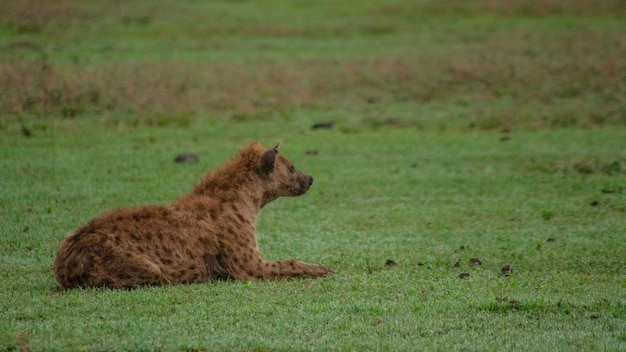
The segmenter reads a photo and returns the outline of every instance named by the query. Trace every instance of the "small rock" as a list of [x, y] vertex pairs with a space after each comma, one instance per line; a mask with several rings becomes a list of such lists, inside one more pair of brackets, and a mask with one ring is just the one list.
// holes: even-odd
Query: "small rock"
[[396, 264], [396, 262], [395, 261], [391, 259], [387, 259], [385, 263], [386, 266], [395, 266]]
[[196, 154], [192, 153], [182, 153], [178, 155], [177, 155], [174, 162], [179, 163], [193, 164], [199, 162], [199, 158]]
[[311, 128], [314, 130], [323, 129], [332, 129], [332, 128], [334, 124], [333, 122], [321, 122], [313, 124]]
[[32, 131], [28, 127], [24, 126], [21, 127], [21, 132], [22, 136], [27, 137], [31, 137], [32, 135]]
[[469, 260], [470, 264], [478, 266], [482, 265], [482, 263], [480, 259], [478, 258], [472, 258]]
[[589, 205], [594, 207], [599, 205], [599, 201], [594, 201], [590, 203], [591, 204]]
[[512, 275], [514, 270], [513, 271], [513, 267], [509, 265], [505, 265], [507, 266], [502, 267], [501, 271], [501, 275], [507, 277]]
[[617, 189], [607, 188], [603, 188], [602, 190], [601, 188], [601, 192], [607, 194], [617, 193], [618, 191]]

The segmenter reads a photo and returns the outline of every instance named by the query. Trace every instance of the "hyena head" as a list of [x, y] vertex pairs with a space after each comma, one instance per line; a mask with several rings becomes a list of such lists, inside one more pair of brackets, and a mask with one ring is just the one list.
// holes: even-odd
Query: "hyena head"
[[264, 205], [279, 197], [284, 196], [298, 196], [302, 195], [308, 191], [313, 183], [313, 177], [297, 170], [289, 160], [279, 154], [278, 150], [280, 143], [274, 147], [263, 151], [261, 156], [260, 165], [258, 171], [261, 176], [264, 190]]

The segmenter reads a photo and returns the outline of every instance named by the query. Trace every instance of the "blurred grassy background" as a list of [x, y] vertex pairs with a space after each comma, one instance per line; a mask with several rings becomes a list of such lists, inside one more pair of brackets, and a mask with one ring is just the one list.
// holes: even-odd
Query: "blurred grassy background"
[[77, 120], [109, 126], [128, 125], [186, 126], [217, 119], [238, 121], [279, 118], [300, 112], [324, 114], [348, 127], [390, 125], [471, 129], [534, 129], [576, 126], [623, 125], [626, 121], [626, 26], [624, 1], [493, 1], [357, 1], [343, 4], [330, 1], [186, 1], [82, 2], [63, 0], [51, 2], [23, 1], [3, 1], [0, 6], [0, 131], [31, 131], [55, 124], [50, 120]]

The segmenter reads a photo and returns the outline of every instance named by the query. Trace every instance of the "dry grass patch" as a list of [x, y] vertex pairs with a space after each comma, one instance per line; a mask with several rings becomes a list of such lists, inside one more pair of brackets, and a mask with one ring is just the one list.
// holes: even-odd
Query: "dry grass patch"
[[496, 35], [479, 43], [428, 52], [410, 50], [403, 56], [388, 55], [365, 59], [347, 59], [339, 61], [320, 58], [287, 62], [272, 60], [254, 60], [240, 64], [223, 62], [206, 63], [146, 62], [130, 65], [122, 63], [101, 63], [97, 65], [57, 63], [51, 60], [0, 60], [0, 88], [5, 94], [0, 95], [1, 114], [7, 116], [60, 116], [72, 118], [84, 113], [122, 112], [140, 116], [158, 114], [185, 115], [212, 112], [217, 113], [243, 114], [284, 109], [354, 107], [399, 103], [417, 104], [434, 101], [448, 101], [465, 107], [468, 120], [474, 127], [490, 129], [509, 125], [525, 127], [618, 124], [626, 123], [626, 89], [626, 38], [606, 32], [578, 31], [545, 36], [524, 32], [513, 35]]
[[507, 1], [497, 0], [482, 0], [469, 2], [464, 0], [449, 0], [437, 2], [429, 1], [405, 2], [396, 2], [382, 6], [381, 12], [393, 16], [405, 16], [409, 14], [414, 16], [453, 15], [482, 15], [517, 16], [521, 15], [532, 16], [597, 16], [611, 14], [618, 16], [626, 13], [626, 4], [622, 1], [607, 0], [593, 1], [576, 0], [572, 1], [550, 0], [511, 0]]
[[[624, 12], [623, 2], [603, 1], [593, 4], [583, 1], [462, 1], [402, 3], [389, 0], [376, 5], [361, 3], [334, 11], [331, 5], [320, 3], [282, 8], [271, 2], [267, 8], [274, 10], [269, 18], [260, 17], [258, 5], [248, 3], [158, 7], [153, 3], [139, 3], [134, 12], [111, 3], [96, 5], [63, 0], [54, 5], [37, 6], [31, 1], [9, 1], [0, 3], [0, 30], [9, 34], [0, 44], [0, 129], [26, 121], [44, 122], [59, 118], [126, 116], [140, 124], [181, 119], [183, 126], [199, 115], [250, 117], [300, 109], [347, 109], [366, 121], [390, 121], [399, 126], [415, 124], [418, 109], [432, 103], [447, 110], [445, 123], [454, 122], [459, 126], [482, 129], [543, 128], [625, 124], [626, 115], [626, 41], [621, 23], [612, 16]], [[203, 60], [205, 52], [221, 52], [211, 60]], [[406, 113], [398, 114], [391, 106], [402, 106]], [[329, 42], [343, 54], [333, 55]], [[509, 15], [503, 22], [492, 15]], [[167, 55], [184, 47], [180, 55]], [[307, 50], [307, 55], [299, 56], [298, 49]]]

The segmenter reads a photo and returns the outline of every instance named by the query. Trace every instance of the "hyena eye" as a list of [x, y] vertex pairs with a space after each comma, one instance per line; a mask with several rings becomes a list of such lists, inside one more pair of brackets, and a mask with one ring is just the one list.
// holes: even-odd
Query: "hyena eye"
[[289, 172], [293, 174], [294, 172], [295, 174], [295, 167], [292, 165], [288, 167]]

